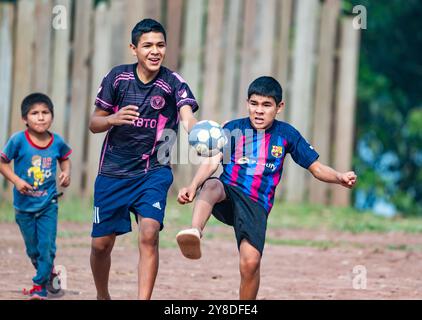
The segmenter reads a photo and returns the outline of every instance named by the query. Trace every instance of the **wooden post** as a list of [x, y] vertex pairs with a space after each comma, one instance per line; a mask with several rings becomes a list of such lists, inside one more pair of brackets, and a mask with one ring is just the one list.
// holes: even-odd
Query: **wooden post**
[[[146, 2], [152, 2], [149, 0], [124, 0], [124, 9], [125, 13], [124, 22], [124, 33], [121, 37], [125, 40], [121, 44], [120, 48], [115, 47], [115, 50], [120, 50], [123, 54], [125, 60], [119, 61], [113, 61], [116, 63], [113, 66], [126, 63], [127, 64], [137, 63], [136, 57], [133, 56], [129, 46], [131, 42], [131, 33], [136, 24], [143, 19], [147, 17], [145, 11]], [[114, 43], [114, 37], [113, 40]]]
[[14, 48], [13, 75], [13, 86], [12, 105], [10, 125], [10, 132], [12, 133], [26, 128], [21, 119], [21, 103], [25, 96], [32, 92], [32, 85], [31, 81], [33, 72], [33, 54], [34, 34], [35, 32], [33, 22], [35, 10], [35, 2], [31, 0], [22, 0], [17, 2], [17, 17]]
[[71, 25], [72, 21], [71, 17], [72, 9], [72, 0], [55, 0], [54, 5], [57, 6], [61, 6], [56, 14], [64, 15], [60, 19], [66, 19], [60, 21], [64, 25], [60, 25], [60, 29], [53, 28], [53, 36], [52, 69], [52, 76], [49, 90], [55, 109], [54, 121], [51, 129], [66, 139], [68, 138], [66, 131], [65, 133], [66, 124], [66, 111], [68, 104], [69, 63], [70, 57], [70, 41]]
[[92, 1], [88, 0], [84, 1], [76, 1], [75, 19], [76, 23], [75, 26], [74, 49], [72, 73], [71, 104], [69, 123], [69, 143], [73, 150], [72, 159], [72, 169], [73, 167], [72, 183], [69, 190], [72, 194], [81, 194], [83, 178], [86, 170], [85, 163], [87, 124], [88, 116], [87, 118], [88, 106], [93, 102], [89, 102], [90, 84], [89, 79], [90, 71], [91, 41], [90, 37], [91, 31], [91, 16], [93, 5]]
[[256, 9], [257, 5], [257, 0], [245, 0], [244, 5], [243, 36], [241, 55], [240, 80], [239, 91], [239, 95], [237, 104], [236, 108], [237, 112], [237, 117], [244, 117], [247, 115], [246, 104], [246, 98], [247, 90], [249, 83], [253, 80], [251, 74], [251, 67], [254, 62], [254, 57], [257, 50], [250, 44], [254, 44], [255, 38]]
[[[341, 42], [340, 53], [339, 70], [337, 83], [338, 83], [336, 102], [336, 118], [335, 122], [336, 126], [334, 139], [335, 143], [334, 163], [333, 164], [335, 169], [341, 172], [352, 170], [352, 157], [354, 133], [356, 100], [357, 78], [359, 50], [360, 31], [353, 28], [353, 18], [343, 18], [341, 25]], [[337, 185], [332, 185], [332, 191], [331, 204], [337, 206], [349, 206], [351, 193], [349, 189], [343, 188]]]
[[[294, 126], [305, 138], [309, 138], [310, 134], [310, 120], [312, 116], [312, 102], [314, 67], [315, 43], [317, 24], [317, 19], [319, 11], [319, 0], [298, 0], [296, 10], [294, 57], [293, 72], [292, 95], [290, 110], [290, 124]], [[300, 202], [305, 200], [305, 177], [306, 171], [302, 168], [295, 164], [293, 160], [290, 158], [286, 160], [287, 166], [287, 170], [286, 199], [291, 202]]]
[[110, 0], [111, 20], [111, 26], [112, 40], [110, 49], [112, 53], [113, 53], [111, 57], [111, 65], [115, 66], [130, 62], [131, 61], [135, 62], [130, 54], [129, 46], [131, 37], [130, 32], [128, 34], [128, 28], [125, 21], [127, 18], [127, 12], [129, 12], [129, 8], [127, 6], [127, 0]]
[[[0, 127], [0, 151], [4, 149], [5, 144], [9, 137], [8, 127], [9, 129], [12, 88], [12, 75], [13, 53], [13, 34], [14, 12], [14, 5], [10, 3], [0, 3], [0, 93], [0, 112], [1, 116]], [[0, 175], [0, 198], [1, 202], [5, 196], [3, 188], [4, 180], [3, 175]]]
[[[92, 79], [89, 109], [90, 109], [89, 116], [90, 116], [95, 108], [94, 106], [94, 102], [98, 92], [98, 89], [105, 75], [110, 71], [111, 67], [110, 63], [112, 54], [110, 50], [111, 42], [111, 26], [108, 22], [111, 17], [111, 13], [106, 3], [102, 2], [97, 6], [95, 11], [94, 34], [94, 47], [92, 65]], [[88, 131], [88, 143], [87, 174], [85, 194], [89, 196], [93, 194], [95, 180], [97, 175], [100, 155], [102, 146], [106, 133], [94, 134]]]
[[[331, 130], [333, 108], [334, 72], [335, 49], [336, 45], [338, 18], [340, 11], [340, 0], [328, 0], [324, 2], [322, 9], [319, 39], [319, 53], [317, 69], [316, 94], [315, 101], [315, 110], [313, 118], [313, 128], [312, 141], [315, 148], [320, 156], [319, 160], [323, 163], [330, 164]], [[328, 184], [323, 183], [316, 179], [310, 179], [310, 194], [309, 199], [311, 203], [328, 204]]]
[[51, 44], [52, 22], [52, 4], [51, 0], [42, 0], [36, 1], [34, 25], [36, 31], [34, 45], [34, 72], [32, 75], [32, 85], [33, 91], [40, 92], [47, 94], [51, 77], [50, 73], [51, 67]]
[[239, 68], [240, 66], [238, 62], [240, 55], [240, 51], [238, 46], [238, 42], [240, 33], [242, 6], [243, 1], [239, 0], [232, 0], [228, 1], [229, 7], [228, 18], [225, 26], [225, 30], [222, 36], [225, 37], [223, 67], [223, 78], [222, 99], [220, 100], [221, 110], [224, 110], [221, 120], [224, 122], [234, 119], [236, 115], [235, 110], [239, 109], [237, 108], [239, 93]]
[[224, 19], [224, 0], [214, 0], [209, 2], [208, 10], [207, 29], [205, 60], [204, 85], [204, 94], [202, 114], [202, 119], [210, 119], [219, 122], [220, 120], [220, 110], [219, 103], [221, 96], [221, 81], [218, 80], [221, 73], [222, 43], [223, 17]]
[[[196, 0], [187, 0], [186, 7], [186, 11], [184, 19], [184, 44], [182, 52], [182, 60], [181, 75], [187, 82], [193, 92], [201, 107], [202, 94], [199, 89], [201, 84], [201, 63], [203, 54], [202, 45], [202, 40], [204, 21], [204, 16], [205, 2]], [[192, 148], [189, 147], [186, 133], [180, 124], [178, 143], [179, 141], [178, 158], [177, 179], [175, 179], [174, 186], [176, 188], [183, 186], [190, 182], [194, 172], [192, 164], [190, 162], [189, 154], [192, 154]], [[195, 116], [200, 119], [201, 109]]]
[[145, 11], [146, 16], [144, 17], [154, 19], [160, 22], [161, 16], [162, 0], [158, 0], [150, 1], [150, 0], [146, 2], [146, 13]]
[[178, 70], [179, 66], [180, 46], [182, 19], [183, 0], [167, 0], [167, 25], [166, 29], [167, 35], [167, 49], [166, 56], [165, 65], [172, 70]]
[[276, 0], [258, 0], [256, 10], [256, 18], [255, 29], [253, 33], [255, 46], [254, 44], [256, 55], [252, 64], [251, 75], [251, 81], [261, 76], [274, 76], [273, 69], [273, 64], [275, 48], [274, 44], [276, 20]]

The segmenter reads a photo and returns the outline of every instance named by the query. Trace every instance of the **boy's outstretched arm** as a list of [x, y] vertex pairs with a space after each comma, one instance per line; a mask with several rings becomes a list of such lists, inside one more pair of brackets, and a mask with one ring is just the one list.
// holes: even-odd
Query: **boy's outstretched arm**
[[34, 189], [33, 188], [29, 183], [28, 183], [24, 180], [18, 177], [13, 171], [9, 163], [3, 160], [3, 158], [0, 158], [0, 173], [7, 179], [12, 183], [14, 184], [16, 188], [21, 194], [25, 194], [27, 192]]
[[197, 119], [194, 116], [192, 111], [192, 107], [189, 105], [185, 105], [180, 108], [180, 116], [183, 126], [188, 133], [190, 132], [193, 126], [197, 123]]
[[126, 124], [130, 125], [133, 124], [133, 121], [137, 120], [139, 116], [138, 107], [133, 105], [129, 105], [122, 108], [117, 112], [112, 114], [97, 107], [91, 116], [89, 124], [89, 128], [92, 133], [98, 133], [107, 131], [113, 126], [118, 126]]
[[59, 162], [61, 173], [59, 176], [59, 185], [62, 187], [67, 187], [70, 185], [71, 167], [71, 163], [70, 159], [66, 159]]
[[332, 168], [323, 164], [316, 160], [308, 169], [312, 174], [316, 178], [321, 181], [329, 183], [334, 183], [339, 184], [350, 189], [355, 185], [357, 179], [357, 175], [352, 171], [342, 173], [338, 172]]
[[194, 177], [191, 183], [188, 187], [184, 187], [179, 190], [178, 197], [178, 201], [180, 204], [184, 204], [192, 202], [196, 194], [197, 189], [211, 176], [215, 173], [222, 159], [223, 155], [221, 152], [215, 156], [204, 159]]

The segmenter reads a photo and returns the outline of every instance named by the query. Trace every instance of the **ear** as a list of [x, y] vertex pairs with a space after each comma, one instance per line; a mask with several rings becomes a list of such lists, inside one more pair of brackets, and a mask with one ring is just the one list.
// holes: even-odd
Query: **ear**
[[129, 45], [129, 49], [131, 50], [133, 56], [136, 56], [136, 50], [135, 52], [136, 49], [135, 44], [134, 46], [131, 42]]
[[277, 114], [279, 114], [281, 112], [285, 105], [284, 101], [282, 101], [278, 104], [277, 109]]
[[27, 118], [25, 117], [23, 117], [21, 118], [25, 125], [27, 126], [28, 122], [27, 124]]

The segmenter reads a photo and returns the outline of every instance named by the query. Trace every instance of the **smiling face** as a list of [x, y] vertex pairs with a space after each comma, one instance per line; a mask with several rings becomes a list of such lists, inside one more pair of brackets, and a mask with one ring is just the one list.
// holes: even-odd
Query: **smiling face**
[[42, 103], [35, 103], [30, 109], [27, 115], [23, 119], [28, 128], [36, 133], [40, 134], [44, 133], [49, 129], [51, 125], [53, 120], [53, 116], [51, 112], [48, 108], [46, 104]]
[[166, 52], [166, 44], [165, 39], [163, 34], [159, 32], [149, 32], [141, 35], [141, 36], [136, 47], [132, 44], [130, 45], [133, 55], [137, 57], [138, 62], [140, 69], [138, 69], [142, 74], [144, 78], [149, 78], [155, 75], [159, 70], [164, 59]]
[[258, 130], [265, 130], [270, 128], [277, 114], [281, 112], [282, 108], [284, 104], [283, 100], [277, 107], [277, 105], [274, 98], [270, 97], [253, 94], [247, 101], [247, 106], [249, 114], [250, 121], [253, 127]]

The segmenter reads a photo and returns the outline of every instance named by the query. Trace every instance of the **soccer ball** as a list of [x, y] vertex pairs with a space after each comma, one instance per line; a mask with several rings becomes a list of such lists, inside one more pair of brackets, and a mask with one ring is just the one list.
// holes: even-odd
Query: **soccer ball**
[[227, 142], [227, 139], [221, 126], [217, 123], [213, 121], [208, 120], [204, 120], [196, 123], [189, 134], [189, 143], [196, 151], [199, 156], [208, 157], [213, 156], [220, 152]]

